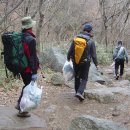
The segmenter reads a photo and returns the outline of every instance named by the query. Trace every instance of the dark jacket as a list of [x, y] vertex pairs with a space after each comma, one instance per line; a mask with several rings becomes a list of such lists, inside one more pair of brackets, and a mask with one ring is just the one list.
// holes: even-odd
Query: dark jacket
[[36, 43], [35, 36], [32, 32], [31, 30], [23, 30], [22, 32], [23, 36], [22, 40], [23, 38], [24, 52], [28, 60], [29, 64], [30, 65], [26, 68], [25, 68], [24, 72], [27, 73], [31, 72], [32, 74], [36, 74], [39, 66], [39, 62], [36, 52]]
[[[89, 42], [86, 43], [88, 44], [86, 48], [85, 47], [86, 51], [85, 49], [86, 54], [86, 58], [90, 61], [91, 61], [91, 57], [96, 67], [98, 63], [97, 62], [96, 49], [94, 41], [93, 41], [88, 33], [85, 33], [83, 32], [81, 33], [77, 36], [85, 39]], [[71, 45], [68, 52], [67, 57], [68, 60], [73, 59], [74, 55], [74, 40], [71, 44]]]

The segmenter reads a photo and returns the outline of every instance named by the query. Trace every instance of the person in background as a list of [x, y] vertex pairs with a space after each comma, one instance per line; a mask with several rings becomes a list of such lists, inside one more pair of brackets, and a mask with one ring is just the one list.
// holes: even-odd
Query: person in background
[[34, 21], [28, 16], [29, 17], [24, 17], [22, 20], [22, 37], [24, 49], [24, 52], [28, 60], [29, 66], [25, 68], [26, 69], [22, 72], [20, 74], [22, 78], [24, 85], [22, 89], [22, 91], [18, 100], [18, 102], [16, 106], [15, 107], [15, 108], [20, 111], [19, 112], [17, 116], [22, 117], [30, 117], [30, 116], [29, 112], [21, 112], [20, 107], [20, 102], [23, 95], [23, 89], [29, 84], [30, 84], [31, 81], [34, 81], [34, 83], [37, 79], [37, 71], [39, 67], [39, 62], [36, 51], [36, 41], [35, 39], [36, 37], [33, 32], [33, 29], [32, 29], [36, 23], [36, 21]]
[[[67, 55], [67, 59], [68, 61], [72, 60], [75, 74], [75, 89], [76, 97], [81, 101], [83, 101], [85, 99], [84, 94], [84, 90], [85, 90], [88, 78], [89, 71], [91, 59], [92, 59], [96, 67], [98, 68], [98, 64], [97, 60], [96, 49], [94, 41], [92, 40], [93, 36], [93, 28], [91, 24], [85, 24], [82, 32], [77, 35], [76, 37], [77, 39], [74, 38], [73, 42], [72, 42]], [[82, 57], [79, 63], [78, 64], [75, 56], [75, 53], [78, 53], [77, 56], [83, 51], [80, 51], [76, 52], [75, 46], [77, 45], [74, 43], [80, 44], [84, 44], [85, 46]]]
[[[113, 55], [113, 59], [115, 62], [115, 72], [116, 78], [114, 79], [118, 80], [120, 76], [121, 79], [122, 78], [124, 71], [124, 67], [125, 59], [127, 64], [128, 64], [128, 54], [126, 49], [123, 45], [122, 41], [118, 41], [118, 45], [114, 48]], [[118, 74], [118, 70], [120, 66], [120, 71]]]

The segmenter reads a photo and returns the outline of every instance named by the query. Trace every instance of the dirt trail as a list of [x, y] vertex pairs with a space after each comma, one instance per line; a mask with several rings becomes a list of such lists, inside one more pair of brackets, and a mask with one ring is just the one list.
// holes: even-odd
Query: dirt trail
[[[34, 110], [33, 113], [34, 113], [40, 117], [45, 119], [46, 123], [47, 123], [48, 129], [46, 130], [67, 130], [70, 125], [72, 118], [73, 120], [76, 116], [85, 115], [91, 115], [99, 118], [103, 118], [108, 119], [124, 124], [124, 120], [125, 122], [130, 116], [130, 111], [124, 111], [119, 114], [119, 116], [112, 116], [114, 110], [116, 106], [121, 104], [124, 102], [129, 102], [129, 97], [125, 96], [126, 97], [119, 96], [119, 101], [121, 102], [105, 104], [99, 103], [93, 100], [91, 100], [85, 99], [85, 101], [81, 103], [75, 96], [74, 89], [69, 88], [65, 86], [54, 86], [50, 83], [47, 83], [45, 79], [43, 78], [41, 78], [39, 82], [43, 87], [43, 94], [42, 101], [38, 109]], [[9, 106], [14, 106], [16, 102], [21, 89], [22, 88], [19, 88], [16, 93], [16, 89], [14, 89], [10, 92], [7, 92], [8, 94], [1, 93], [5, 95], [7, 97], [3, 100], [5, 103], [0, 102], [4, 105]], [[91, 89], [95, 87], [94, 84], [96, 83], [92, 83], [90, 81], [87, 86], [88, 90], [90, 87]], [[125, 124], [126, 128], [130, 129], [130, 121], [129, 121]], [[33, 130], [41, 130], [39, 129], [33, 128], [35, 129], [30, 129]], [[112, 78], [113, 78], [111, 75], [109, 76]], [[118, 81], [113, 81], [116, 82]]]
[[[122, 113], [120, 111], [120, 115], [118, 116], [112, 116], [114, 108], [124, 102], [129, 102], [129, 97], [125, 96], [126, 97], [118, 96], [120, 102], [114, 103], [104, 104], [96, 102], [98, 101], [90, 100], [86, 99], [83, 103], [79, 102], [79, 101], [75, 96], [74, 89], [69, 88], [65, 86], [54, 86], [49, 83], [45, 83], [45, 81], [43, 81], [44, 83], [44, 90], [43, 101], [39, 109], [39, 112], [37, 109], [37, 112], [35, 111], [40, 117], [41, 115], [40, 111], [41, 112], [42, 110], [42, 117], [46, 119], [49, 128], [47, 129], [50, 130], [67, 130], [68, 126], [69, 127], [71, 120], [75, 118], [76, 116], [85, 115], [91, 115], [99, 118], [103, 118], [108, 119], [124, 124], [124, 120], [125, 121], [129, 118], [130, 112], [130, 111], [126, 111]], [[89, 82], [87, 86], [89, 90], [95, 87], [95, 83], [93, 83]], [[126, 125], [125, 123], [126, 127], [128, 127], [130, 130], [130, 120]], [[115, 82], [119, 82], [117, 81], [113, 80]]]

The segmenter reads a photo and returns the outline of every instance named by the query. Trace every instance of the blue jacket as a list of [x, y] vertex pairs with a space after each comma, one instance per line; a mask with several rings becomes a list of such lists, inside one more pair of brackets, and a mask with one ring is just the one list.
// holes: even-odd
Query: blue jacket
[[[91, 57], [96, 67], [98, 63], [97, 61], [96, 50], [96, 49], [94, 41], [93, 41], [88, 33], [81, 32], [79, 35], [76, 36], [79, 37], [86, 39], [88, 41], [87, 44], [88, 44], [86, 48], [85, 48], [87, 53], [86, 54], [86, 58], [90, 61], [91, 61]], [[74, 41], [72, 41], [72, 42], [69, 49], [67, 56], [67, 58], [68, 60], [73, 59], [74, 55]]]

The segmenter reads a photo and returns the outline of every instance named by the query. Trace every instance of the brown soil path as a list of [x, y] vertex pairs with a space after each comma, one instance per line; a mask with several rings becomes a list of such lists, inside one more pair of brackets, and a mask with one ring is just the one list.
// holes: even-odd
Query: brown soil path
[[[45, 120], [48, 128], [47, 130], [67, 130], [70, 125], [72, 118], [73, 120], [76, 116], [85, 115], [91, 115], [99, 118], [103, 118], [112, 120], [122, 124], [130, 117], [130, 111], [124, 111], [119, 114], [119, 116], [112, 116], [114, 110], [116, 106], [121, 104], [125, 102], [129, 102], [130, 103], [129, 97], [125, 96], [126, 97], [119, 96], [119, 102], [114, 103], [106, 104], [99, 103], [93, 100], [90, 100], [86, 99], [82, 104], [74, 95], [74, 89], [69, 88], [65, 86], [54, 86], [50, 83], [47, 82], [45, 78], [40, 77], [40, 81], [39, 82], [43, 87], [43, 94], [42, 101], [38, 108], [32, 112]], [[1, 105], [8, 106], [15, 106], [18, 96], [21, 90], [21, 88], [15, 87], [11, 91], [7, 91], [7, 93], [4, 92], [2, 88], [0, 88], [1, 100], [0, 99]], [[90, 88], [94, 88], [96, 83], [93, 83], [89, 82], [87, 86], [88, 90]], [[129, 121], [125, 123], [126, 128], [130, 129], [130, 121]], [[33, 128], [27, 130], [41, 130], [39, 129]], [[21, 85], [21, 81], [16, 81], [20, 82]], [[112, 76], [109, 77], [113, 78]], [[113, 81], [116, 82], [118, 81]]]

